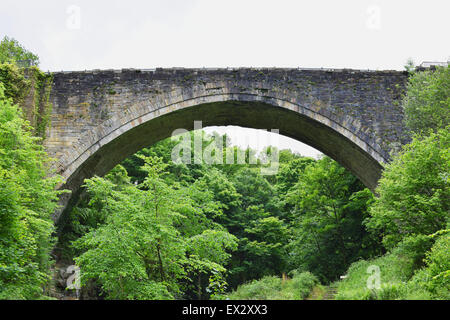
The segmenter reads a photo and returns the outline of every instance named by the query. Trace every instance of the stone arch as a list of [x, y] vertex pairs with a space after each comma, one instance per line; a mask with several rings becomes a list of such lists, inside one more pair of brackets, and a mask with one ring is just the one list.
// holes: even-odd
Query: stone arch
[[[58, 171], [66, 180], [66, 184], [61, 188], [67, 188], [75, 195], [85, 179], [97, 175], [103, 175], [128, 156], [139, 150], [167, 137], [177, 128], [193, 129], [194, 120], [202, 120], [203, 126], [222, 125], [235, 125], [254, 128], [269, 129], [279, 129], [280, 134], [296, 139], [309, 145], [330, 156], [355, 174], [368, 187], [373, 191], [381, 174], [382, 164], [387, 161], [382, 147], [375, 137], [370, 137], [367, 129], [356, 118], [342, 114], [338, 119], [327, 115], [323, 108], [299, 104], [288, 96], [264, 94], [260, 92], [228, 92], [222, 89], [205, 96], [203, 89], [194, 87], [188, 90], [188, 94], [182, 89], [171, 90], [160, 94], [149, 104], [137, 103], [122, 113], [117, 113], [90, 130], [84, 132], [73, 145], [68, 148], [59, 158]], [[69, 202], [72, 195], [65, 195], [60, 199], [64, 209]], [[57, 221], [62, 210], [54, 214]]]

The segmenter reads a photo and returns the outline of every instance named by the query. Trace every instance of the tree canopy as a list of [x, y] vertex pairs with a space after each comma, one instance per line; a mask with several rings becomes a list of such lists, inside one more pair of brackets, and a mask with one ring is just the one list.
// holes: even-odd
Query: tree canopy
[[26, 49], [16, 40], [12, 38], [5, 36], [0, 43], [0, 63], [23, 63], [27, 66], [39, 66], [39, 59], [37, 55]]

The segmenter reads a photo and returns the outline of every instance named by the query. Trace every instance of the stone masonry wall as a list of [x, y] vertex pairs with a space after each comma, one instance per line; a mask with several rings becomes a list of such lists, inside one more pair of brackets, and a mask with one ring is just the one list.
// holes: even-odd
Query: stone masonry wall
[[[230, 101], [257, 102], [296, 112], [330, 128], [338, 135], [342, 135], [381, 164], [390, 160], [390, 152], [396, 150], [407, 141], [403, 121], [403, 115], [400, 100], [404, 92], [408, 76], [407, 72], [391, 71], [378, 71], [310, 69], [180, 69], [145, 70], [133, 69], [54, 73], [53, 87], [50, 99], [52, 104], [51, 125], [46, 134], [45, 146], [50, 155], [59, 159], [56, 170], [69, 180], [86, 161], [106, 145], [121, 135], [147, 121], [188, 107], [195, 111], [195, 105]], [[217, 115], [218, 123], [232, 125], [233, 120], [223, 119], [224, 115]], [[314, 140], [305, 136], [305, 143]], [[248, 120], [249, 124], [255, 126], [254, 120]], [[245, 125], [245, 119], [238, 124]]]

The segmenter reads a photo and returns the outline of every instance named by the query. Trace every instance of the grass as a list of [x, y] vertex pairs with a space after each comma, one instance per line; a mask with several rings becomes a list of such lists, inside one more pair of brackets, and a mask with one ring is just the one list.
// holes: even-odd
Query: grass
[[361, 260], [352, 264], [349, 268], [344, 279], [334, 282], [328, 287], [322, 286], [316, 277], [309, 272], [292, 272], [292, 278], [281, 278], [274, 276], [269, 276], [241, 285], [234, 291], [228, 294], [214, 297], [218, 299], [241, 300], [300, 300], [304, 299], [313, 300], [333, 299], [340, 300], [413, 300], [450, 299], [450, 263], [449, 252], [450, 238], [446, 229], [447, 234], [443, 234], [435, 241], [432, 236], [418, 235], [407, 237], [392, 250], [385, 255], [367, 260]]
[[[407, 300], [427, 300], [436, 298], [423, 284], [421, 277], [427, 272], [423, 261], [432, 244], [426, 236], [407, 239], [389, 253], [382, 256], [369, 260], [362, 260], [352, 264], [348, 270], [346, 278], [333, 284], [337, 290], [335, 299], [340, 300], [394, 300], [398, 299]], [[379, 270], [379, 286], [373, 286], [376, 274]]]

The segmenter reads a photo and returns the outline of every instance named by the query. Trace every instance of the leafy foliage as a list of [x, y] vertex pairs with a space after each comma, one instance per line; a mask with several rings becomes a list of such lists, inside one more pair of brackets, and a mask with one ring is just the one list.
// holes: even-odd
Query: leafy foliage
[[[372, 194], [352, 175], [329, 158], [324, 158], [318, 161], [293, 154], [287, 150], [280, 151], [280, 171], [276, 176], [268, 177], [260, 174], [260, 165], [241, 165], [232, 169], [224, 165], [200, 165], [190, 166], [172, 163], [168, 155], [174, 145], [172, 140], [166, 139], [126, 160], [123, 167], [118, 167], [105, 178], [112, 183], [111, 189], [125, 194], [115, 197], [125, 203], [131, 194], [147, 193], [147, 203], [155, 202], [159, 190], [169, 190], [157, 197], [177, 214], [170, 224], [183, 254], [177, 256], [181, 261], [179, 277], [172, 273], [170, 278], [175, 280], [166, 289], [173, 298], [182, 297], [202, 299], [222, 296], [225, 291], [254, 279], [280, 275], [294, 269], [299, 269], [297, 273], [310, 270], [324, 281], [330, 281], [342, 274], [351, 262], [381, 251], [376, 238], [365, 232], [362, 222], [367, 215], [367, 207], [373, 200]], [[83, 200], [72, 212], [68, 229], [62, 233], [67, 237], [87, 239], [84, 235], [90, 229], [92, 234], [96, 234], [111, 223], [108, 219], [113, 214], [104, 212], [103, 205], [99, 204], [91, 193], [93, 188], [88, 186], [89, 202]], [[87, 252], [99, 247], [101, 243], [93, 242], [93, 246], [75, 249], [74, 253], [83, 271], [83, 258]], [[116, 213], [121, 214], [132, 209], [133, 205], [124, 203]], [[129, 217], [119, 224], [124, 229], [136, 213], [131, 212]], [[139, 278], [140, 283], [149, 280], [163, 282], [161, 277]], [[100, 199], [110, 199], [112, 194], [98, 192]], [[102, 262], [93, 260], [84, 262], [97, 268]], [[101, 273], [91, 274], [89, 279], [98, 281]], [[154, 272], [158, 270], [159, 261], [153, 258]], [[203, 134], [204, 146], [211, 142], [209, 137]], [[147, 264], [140, 258], [135, 257], [143, 267]], [[315, 218], [320, 224], [310, 224]], [[139, 229], [141, 235], [149, 231]], [[107, 298], [112, 296], [104, 289]], [[127, 176], [127, 170], [135, 175]], [[320, 246], [321, 250], [317, 250], [317, 240]], [[156, 176], [158, 180], [148, 180]], [[239, 152], [234, 146], [233, 152]], [[133, 247], [134, 252], [141, 251]], [[122, 295], [114, 297], [128, 298]], [[141, 222], [138, 227], [146, 225]]]
[[414, 138], [412, 142], [404, 147], [403, 152], [387, 165], [380, 180], [377, 191], [379, 195], [370, 209], [371, 215], [366, 224], [371, 231], [383, 235], [383, 244], [388, 248], [393, 248], [406, 236], [418, 234], [429, 235], [445, 227], [449, 219], [450, 199], [449, 177], [450, 167], [450, 134], [448, 129], [442, 129], [435, 133], [431, 133], [428, 137], [422, 138], [418, 136]]
[[21, 111], [18, 106], [13, 104], [12, 99], [6, 97], [4, 86], [0, 82], [0, 288], [0, 298], [17, 299], [30, 299], [41, 298], [44, 293], [42, 288], [48, 282], [51, 263], [50, 252], [54, 243], [52, 236], [53, 226], [51, 215], [56, 208], [57, 193], [55, 189], [56, 185], [61, 182], [59, 177], [48, 178], [48, 158], [42, 147], [38, 142], [39, 138], [33, 137], [28, 122], [21, 118]]
[[39, 57], [26, 49], [16, 40], [12, 38], [5, 36], [0, 43], [0, 63], [14, 63], [18, 61], [30, 60], [31, 65], [38, 66], [39, 62]]
[[29, 81], [26, 80], [23, 74], [19, 68], [12, 64], [4, 63], [0, 65], [0, 81], [4, 87], [4, 96], [13, 100], [13, 103], [20, 103], [24, 98], [28, 92], [30, 85]]
[[405, 115], [406, 125], [415, 133], [420, 133], [429, 131], [430, 129], [436, 131], [450, 125], [450, 66], [445, 67], [439, 67], [435, 70], [426, 71], [413, 73], [409, 80], [407, 94], [404, 99], [403, 104]]
[[226, 295], [216, 297], [219, 299], [242, 300], [251, 300], [255, 299], [260, 300], [299, 300], [306, 299], [311, 293], [314, 287], [315, 287], [319, 284], [319, 280], [314, 275], [309, 272], [305, 272], [301, 273], [295, 273], [292, 279], [284, 279], [273, 276], [266, 276], [259, 280], [254, 280], [240, 286], [234, 291]]
[[413, 278], [411, 282], [417, 286], [425, 288], [433, 298], [449, 300], [450, 298], [450, 253], [449, 255], [450, 240], [449, 229], [437, 233], [434, 235], [437, 239], [431, 250], [426, 253], [425, 263], [426, 267], [418, 271]]
[[[449, 239], [448, 232], [450, 205], [449, 171], [450, 159], [449, 92], [449, 67], [425, 72], [413, 73], [404, 102], [407, 125], [415, 132], [412, 142], [404, 147], [385, 168], [377, 190], [378, 196], [370, 207], [370, 217], [366, 219], [365, 224], [371, 232], [382, 236], [382, 243], [389, 251], [386, 255], [355, 263], [349, 268], [347, 278], [337, 283], [338, 290], [337, 299], [449, 299], [450, 285], [449, 279], [450, 273]], [[364, 282], [367, 278], [366, 269], [372, 265], [378, 266], [381, 271], [381, 288], [369, 290]]]
[[[227, 250], [235, 250], [236, 242], [235, 237], [223, 230], [207, 230], [181, 227], [186, 220], [185, 213], [194, 217], [197, 212], [201, 217], [204, 212], [188, 197], [193, 195], [183, 188], [170, 187], [163, 178], [166, 167], [161, 158], [142, 156], [144, 163], [142, 170], [147, 173], [142, 183], [136, 186], [127, 175], [126, 171], [120, 168], [106, 179], [97, 177], [85, 181], [90, 200], [87, 208], [95, 212], [94, 216], [103, 217], [104, 221], [99, 224], [94, 224], [90, 230], [75, 242], [75, 247], [82, 252], [75, 260], [82, 270], [82, 284], [86, 285], [93, 279], [99, 282], [107, 299], [171, 299], [182, 296], [181, 286], [188, 273], [195, 273], [199, 276], [212, 273], [216, 276], [226, 271], [223, 266], [229, 257]], [[197, 219], [199, 225], [208, 226], [208, 221]], [[110, 180], [121, 182], [118, 186]], [[200, 293], [204, 289], [200, 284]], [[220, 276], [215, 282], [221, 281]]]
[[[433, 236], [418, 236], [405, 238], [392, 252], [380, 257], [368, 260], [362, 260], [352, 264], [347, 273], [347, 278], [337, 283], [337, 294], [336, 299], [378, 300], [397, 299], [413, 300], [434, 299], [449, 299], [449, 287], [448, 272], [449, 268], [448, 239], [448, 234], [439, 238], [433, 246]], [[376, 266], [380, 268], [380, 289], [367, 288], [368, 270], [369, 266]]]
[[329, 158], [325, 157], [306, 168], [300, 180], [288, 195], [288, 202], [293, 205], [296, 218], [294, 231], [294, 240], [289, 244], [291, 255], [291, 264], [293, 268], [300, 268], [313, 271], [323, 281], [329, 281], [334, 280], [344, 273], [351, 262], [377, 252], [380, 249], [375, 240], [362, 226], [363, 219], [368, 216], [367, 207], [373, 199], [371, 192], [364, 188], [354, 176]]

